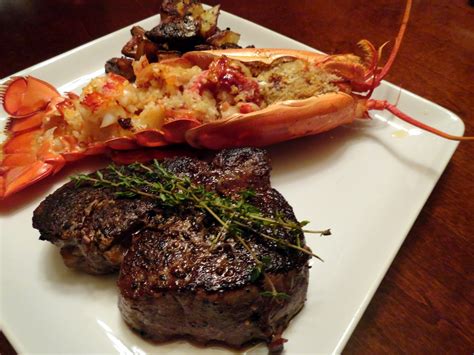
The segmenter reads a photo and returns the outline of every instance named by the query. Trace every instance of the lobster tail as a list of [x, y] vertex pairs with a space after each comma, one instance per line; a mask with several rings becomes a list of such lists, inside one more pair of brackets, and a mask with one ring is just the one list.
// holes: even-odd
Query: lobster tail
[[61, 96], [52, 85], [34, 77], [29, 76], [27, 77], [14, 77], [1, 86], [0, 93], [0, 102], [3, 106], [5, 111], [13, 118], [22, 118], [30, 116], [45, 109], [51, 100], [56, 97]]

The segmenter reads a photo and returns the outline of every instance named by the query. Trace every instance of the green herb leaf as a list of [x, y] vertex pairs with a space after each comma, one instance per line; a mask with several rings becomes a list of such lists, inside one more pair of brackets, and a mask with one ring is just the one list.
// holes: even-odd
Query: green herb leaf
[[270, 265], [271, 259], [269, 256], [266, 255], [261, 258], [262, 265], [263, 263], [264, 268], [268, 267]]
[[262, 271], [261, 267], [257, 266], [252, 269], [250, 277], [250, 282], [254, 282], [258, 280], [262, 273]]
[[[241, 192], [238, 197], [231, 199], [208, 190], [203, 186], [195, 185], [188, 176], [178, 176], [165, 169], [156, 159], [150, 166], [139, 163], [130, 164], [127, 169], [123, 166], [110, 165], [105, 175], [99, 170], [96, 174], [88, 175], [81, 174], [71, 177], [78, 187], [83, 182], [91, 183], [94, 187], [105, 187], [114, 189], [116, 196], [123, 198], [133, 198], [140, 195], [149, 198], [161, 201], [164, 207], [177, 208], [186, 208], [193, 207], [201, 210], [213, 218], [221, 227], [219, 233], [212, 237], [211, 243], [214, 247], [219, 241], [231, 236], [245, 247], [254, 260], [256, 266], [252, 269], [250, 277], [251, 282], [256, 282], [263, 274], [272, 291], [261, 292], [263, 296], [269, 296], [282, 299], [290, 296], [284, 293], [277, 292], [271, 280], [265, 275], [265, 269], [271, 264], [270, 256], [262, 256], [261, 261], [245, 240], [244, 236], [250, 233], [273, 242], [281, 248], [290, 248], [317, 257], [306, 247], [300, 242], [304, 232], [325, 235], [332, 235], [329, 229], [321, 231], [306, 231], [302, 228], [307, 225], [308, 221], [297, 222], [285, 219], [284, 215], [278, 211], [273, 218], [266, 216], [255, 206], [249, 202], [257, 194], [254, 190], [248, 189]], [[296, 244], [292, 244], [288, 240], [277, 237], [277, 230], [285, 229], [296, 240]]]
[[290, 295], [287, 294], [283, 292], [276, 292], [269, 291], [265, 291], [260, 293], [260, 295], [264, 297], [269, 297], [279, 299], [283, 299], [285, 300], [290, 298]]

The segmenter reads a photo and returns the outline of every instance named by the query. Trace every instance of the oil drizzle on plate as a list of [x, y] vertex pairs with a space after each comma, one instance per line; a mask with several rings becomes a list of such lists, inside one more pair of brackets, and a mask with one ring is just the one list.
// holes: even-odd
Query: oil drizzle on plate
[[408, 136], [408, 132], [404, 130], [396, 130], [398, 131], [394, 131], [391, 135], [392, 137], [397, 138], [406, 138], [404, 137]]
[[393, 138], [404, 138], [408, 136], [414, 136], [421, 135], [422, 133], [422, 131], [416, 128], [412, 129], [406, 130], [401, 129], [401, 130], [394, 131], [391, 135]]

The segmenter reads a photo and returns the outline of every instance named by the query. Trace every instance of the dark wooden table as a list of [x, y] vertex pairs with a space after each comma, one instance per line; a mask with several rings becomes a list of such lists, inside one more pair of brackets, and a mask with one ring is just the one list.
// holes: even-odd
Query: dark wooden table
[[[363, 317], [345, 348], [345, 353], [439, 353], [468, 354], [474, 351], [473, 265], [474, 207], [474, 143], [461, 143], [421, 213]], [[468, 0], [415, 0], [407, 33], [395, 65], [388, 76], [388, 80], [441, 105], [461, 116], [466, 125], [466, 134], [474, 135], [474, 9]], [[103, 0], [5, 0], [0, 3], [0, 50], [1, 56], [0, 77], [4, 77], [101, 36], [157, 13], [161, 1]], [[404, 5], [403, 1], [383, 0], [338, 0], [330, 1], [302, 0], [298, 1], [280, 0], [208, 0], [210, 4], [222, 3], [223, 9], [329, 53], [352, 51], [357, 40], [367, 38], [378, 46], [396, 34]], [[0, 354], [15, 353], [4, 337], [0, 335]]]

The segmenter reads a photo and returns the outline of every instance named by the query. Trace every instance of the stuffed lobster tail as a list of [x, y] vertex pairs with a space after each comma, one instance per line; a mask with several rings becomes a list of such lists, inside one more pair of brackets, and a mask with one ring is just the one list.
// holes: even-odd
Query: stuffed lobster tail
[[191, 118], [191, 114], [163, 119], [164, 113], [153, 108], [139, 107], [134, 108], [138, 113], [134, 118], [135, 126], [132, 130], [128, 109], [140, 98], [136, 97], [130, 99], [127, 95], [127, 85], [131, 84], [121, 76], [111, 74], [94, 80], [85, 88], [81, 96], [71, 93], [62, 96], [50, 84], [33, 77], [16, 77], [4, 84], [0, 90], [0, 96], [4, 109], [9, 116], [5, 129], [7, 140], [1, 145], [0, 164], [0, 198], [6, 197], [58, 172], [67, 163], [91, 155], [134, 150], [120, 158], [120, 153], [111, 154], [114, 161], [129, 163], [132, 158], [143, 161], [148, 158], [160, 158], [182, 154], [179, 149], [156, 151], [146, 151], [139, 148], [148, 147], [153, 148], [184, 142], [184, 133], [198, 124], [197, 120]]
[[[367, 40], [362, 40], [357, 44], [364, 54], [360, 57], [353, 54], [327, 55], [300, 50], [264, 49], [237, 49], [204, 51], [187, 53], [184, 57], [204, 67], [217, 58], [223, 56], [253, 65], [271, 65], [282, 59], [303, 61], [313, 68], [317, 68], [336, 77], [332, 82], [334, 88], [329, 92], [301, 100], [287, 100], [274, 103], [262, 110], [245, 114], [236, 115], [191, 129], [186, 134], [186, 141], [194, 147], [216, 149], [240, 146], [264, 146], [299, 137], [321, 133], [341, 125], [351, 123], [356, 119], [368, 119], [370, 110], [387, 110], [399, 118], [415, 126], [444, 138], [457, 141], [474, 140], [474, 137], [453, 136], [429, 126], [400, 111], [395, 105], [383, 100], [370, 99], [373, 90], [378, 86], [389, 71], [397, 54], [408, 23], [412, 2], [408, 0], [401, 26], [388, 59], [383, 67], [379, 67], [380, 58], [384, 44], [378, 49]], [[279, 81], [277, 87], [282, 87]]]
[[179, 148], [160, 150], [167, 146], [183, 142], [198, 148], [216, 149], [247, 146], [264, 146], [308, 135], [318, 134], [361, 118], [368, 119], [370, 110], [387, 110], [404, 121], [445, 138], [455, 140], [474, 140], [474, 137], [457, 137], [437, 130], [408, 116], [388, 101], [370, 99], [371, 94], [388, 72], [395, 59], [407, 25], [411, 4], [408, 0], [401, 27], [385, 65], [379, 66], [383, 46], [378, 49], [366, 40], [359, 41], [361, 55], [348, 54], [326, 55], [308, 51], [280, 49], [232, 49], [190, 52], [181, 57], [150, 64], [145, 56], [133, 62], [134, 82], [112, 73], [93, 79], [79, 95], [68, 93], [62, 97], [51, 85], [33, 77], [13, 78], [0, 89], [0, 95], [5, 111], [11, 116], [6, 128], [7, 139], [2, 146], [0, 169], [0, 198], [8, 196], [60, 170], [67, 162], [77, 160], [89, 155], [109, 153], [116, 162], [128, 162], [178, 154]]

